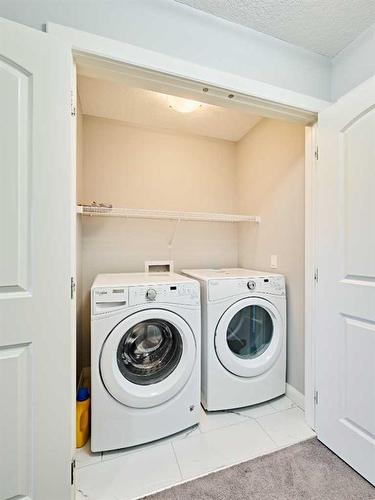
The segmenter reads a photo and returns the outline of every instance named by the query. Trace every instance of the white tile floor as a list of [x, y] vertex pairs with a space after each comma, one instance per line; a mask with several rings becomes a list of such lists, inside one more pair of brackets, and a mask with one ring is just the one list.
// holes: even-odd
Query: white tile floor
[[94, 454], [89, 451], [89, 444], [76, 452], [76, 480], [77, 500], [125, 500], [134, 499], [205, 474], [212, 471], [268, 453], [314, 436], [314, 432], [305, 423], [303, 412], [285, 396], [267, 403], [234, 411], [206, 413], [202, 408], [200, 426], [153, 443], [129, 449]]

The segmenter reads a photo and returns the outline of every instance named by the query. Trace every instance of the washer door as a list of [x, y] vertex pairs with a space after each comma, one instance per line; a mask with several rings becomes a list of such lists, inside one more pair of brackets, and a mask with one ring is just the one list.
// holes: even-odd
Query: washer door
[[181, 390], [188, 380], [192, 372], [196, 358], [196, 342], [192, 331], [187, 323], [179, 316], [169, 311], [158, 309], [150, 309], [133, 314], [122, 321], [111, 332], [104, 343], [100, 359], [100, 371], [103, 382], [108, 392], [118, 401], [128, 406], [138, 408], [147, 408], [156, 406], [169, 400]]
[[258, 297], [251, 297], [237, 302], [228, 308], [220, 319], [216, 329], [215, 338], [215, 347], [217, 355], [221, 363], [229, 372], [242, 377], [251, 377], [259, 375], [267, 371], [276, 361], [280, 353], [283, 342], [283, 336], [282, 319], [276, 307], [266, 300]]

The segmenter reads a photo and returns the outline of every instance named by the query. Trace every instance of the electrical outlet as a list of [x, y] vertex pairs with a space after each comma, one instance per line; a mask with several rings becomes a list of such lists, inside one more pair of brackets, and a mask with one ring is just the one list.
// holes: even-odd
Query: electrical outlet
[[278, 256], [276, 255], [271, 255], [271, 258], [270, 267], [274, 269], [278, 268]]

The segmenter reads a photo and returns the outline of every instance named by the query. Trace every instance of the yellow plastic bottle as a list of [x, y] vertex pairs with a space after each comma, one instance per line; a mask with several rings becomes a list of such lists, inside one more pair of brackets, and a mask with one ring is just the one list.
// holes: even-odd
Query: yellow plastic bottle
[[90, 403], [89, 390], [86, 388], [80, 388], [78, 391], [76, 405], [76, 447], [79, 448], [84, 446], [88, 440], [90, 432]]

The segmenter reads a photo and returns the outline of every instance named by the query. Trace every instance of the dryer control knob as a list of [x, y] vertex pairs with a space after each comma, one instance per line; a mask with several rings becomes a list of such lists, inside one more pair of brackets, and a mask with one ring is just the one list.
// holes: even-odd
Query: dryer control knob
[[256, 286], [256, 282], [251, 280], [251, 282], [250, 280], [247, 284], [248, 289], [251, 290], [255, 290]]
[[157, 295], [157, 293], [155, 289], [148, 289], [146, 293], [146, 298], [149, 300], [155, 300]]

